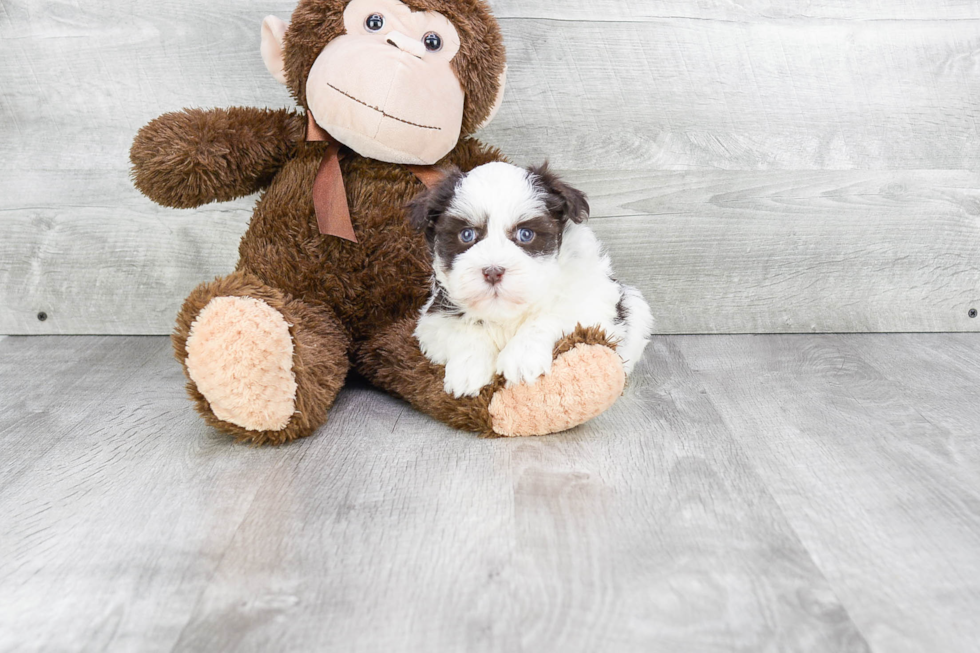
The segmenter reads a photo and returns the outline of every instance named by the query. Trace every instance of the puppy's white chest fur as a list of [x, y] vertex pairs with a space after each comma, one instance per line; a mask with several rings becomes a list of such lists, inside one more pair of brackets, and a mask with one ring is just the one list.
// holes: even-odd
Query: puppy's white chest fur
[[413, 203], [413, 223], [425, 230], [433, 255], [433, 284], [431, 297], [423, 309], [415, 333], [428, 360], [446, 366], [445, 390], [456, 396], [474, 396], [499, 373], [510, 383], [531, 382], [550, 371], [554, 344], [578, 326], [598, 326], [619, 343], [617, 349], [629, 374], [644, 349], [653, 325], [650, 309], [637, 290], [614, 281], [610, 263], [592, 231], [581, 224], [589, 210], [584, 194], [564, 184], [544, 167], [527, 170], [499, 162], [476, 168], [467, 175], [455, 173], [446, 182]]

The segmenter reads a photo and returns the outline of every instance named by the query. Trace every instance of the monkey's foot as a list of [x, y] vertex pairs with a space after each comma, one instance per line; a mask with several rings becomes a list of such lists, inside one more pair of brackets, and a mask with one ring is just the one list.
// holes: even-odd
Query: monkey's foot
[[543, 435], [563, 431], [583, 423], [597, 416], [613, 405], [625, 387], [625, 376], [622, 361], [601, 330], [580, 328], [557, 344], [551, 372], [531, 384], [521, 384], [497, 390], [488, 406], [494, 433], [507, 437]]
[[295, 299], [246, 272], [240, 271], [198, 286], [183, 303], [172, 338], [175, 356], [181, 363], [188, 379], [187, 390], [197, 409], [208, 424], [242, 442], [277, 445], [311, 435], [324, 421], [348, 374], [350, 341], [340, 323], [330, 310]]
[[217, 418], [250, 431], [280, 431], [286, 427], [295, 410], [297, 384], [293, 369], [293, 344], [288, 325], [282, 314], [264, 302], [250, 297], [215, 297], [203, 308], [192, 325], [186, 344], [187, 351], [186, 366], [189, 375]]

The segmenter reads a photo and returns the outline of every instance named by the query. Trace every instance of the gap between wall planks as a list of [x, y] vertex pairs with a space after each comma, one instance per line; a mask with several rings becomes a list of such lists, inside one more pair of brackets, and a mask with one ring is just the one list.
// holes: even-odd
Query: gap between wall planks
[[[974, 209], [980, 204], [980, 173], [929, 171], [895, 172], [754, 172], [718, 171], [710, 173], [647, 173], [571, 172], [568, 180], [589, 190], [596, 217], [591, 224], [609, 247], [620, 279], [639, 286], [654, 305], [658, 332], [933, 331], [974, 329], [968, 309], [979, 305], [980, 271], [972, 264], [980, 247]], [[46, 241], [38, 243], [29, 218], [1, 245], [13, 283], [3, 283], [0, 294], [11, 307], [0, 319], [9, 332], [167, 333], [181, 300], [198, 282], [233, 269], [239, 237], [247, 222], [249, 200], [164, 216], [136, 195], [120, 202], [108, 217], [104, 208], [82, 206], [69, 212], [60, 205], [71, 200], [49, 192], [51, 217]], [[92, 262], [93, 270], [68, 268], [74, 257]], [[61, 263], [66, 278], [40, 273]], [[60, 174], [50, 174], [51, 187], [63, 188]], [[32, 258], [16, 260], [21, 251], [36, 252]], [[139, 251], [139, 261], [117, 252]], [[36, 322], [41, 309], [49, 315], [45, 323]], [[82, 190], [75, 200], [85, 204], [89, 199]], [[0, 198], [0, 214], [11, 216]]]
[[[548, 158], [593, 198], [595, 231], [609, 244], [619, 276], [643, 289], [655, 307], [660, 333], [979, 330], [968, 309], [980, 305], [980, 202], [977, 169], [980, 160], [975, 53], [980, 45], [980, 9], [974, 2], [887, 0], [856, 9], [834, 2], [753, 2], [709, 7], [679, 2], [494, 2], [510, 51], [509, 93], [498, 119], [481, 136], [525, 165]], [[156, 207], [129, 185], [126, 155], [135, 130], [155, 116], [185, 106], [290, 106], [289, 97], [266, 73], [258, 55], [258, 26], [268, 12], [288, 17], [294, 3], [220, 0], [204, 7], [109, 0], [85, 5], [54, 1], [41, 13], [24, 0], [3, 2], [0, 21], [0, 185], [0, 333], [168, 333], [183, 297], [198, 283], [231, 271], [254, 198], [182, 212]]]

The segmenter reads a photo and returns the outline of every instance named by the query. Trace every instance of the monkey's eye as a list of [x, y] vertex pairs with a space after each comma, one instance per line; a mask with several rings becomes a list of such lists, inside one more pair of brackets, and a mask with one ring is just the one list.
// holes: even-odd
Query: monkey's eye
[[474, 242], [476, 238], [476, 233], [475, 229], [471, 228], [466, 228], [461, 231], [459, 235], [459, 240], [465, 244], [469, 244]]
[[383, 15], [377, 13], [372, 14], [366, 19], [365, 24], [366, 29], [371, 32], [378, 32], [384, 27], [385, 21]]
[[534, 239], [536, 234], [533, 230], [526, 228], [521, 228], [517, 233], [517, 237], [519, 242], [523, 244], [527, 244], [531, 243]]
[[442, 39], [436, 32], [429, 32], [423, 37], [423, 41], [427, 50], [431, 52], [436, 52], [442, 49]]

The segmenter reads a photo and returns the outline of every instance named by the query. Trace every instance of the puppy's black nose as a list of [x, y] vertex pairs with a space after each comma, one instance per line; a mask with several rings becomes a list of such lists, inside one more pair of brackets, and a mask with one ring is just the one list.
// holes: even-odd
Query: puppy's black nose
[[487, 282], [491, 285], [497, 285], [501, 280], [505, 272], [504, 268], [496, 266], [491, 266], [483, 269], [483, 274]]

